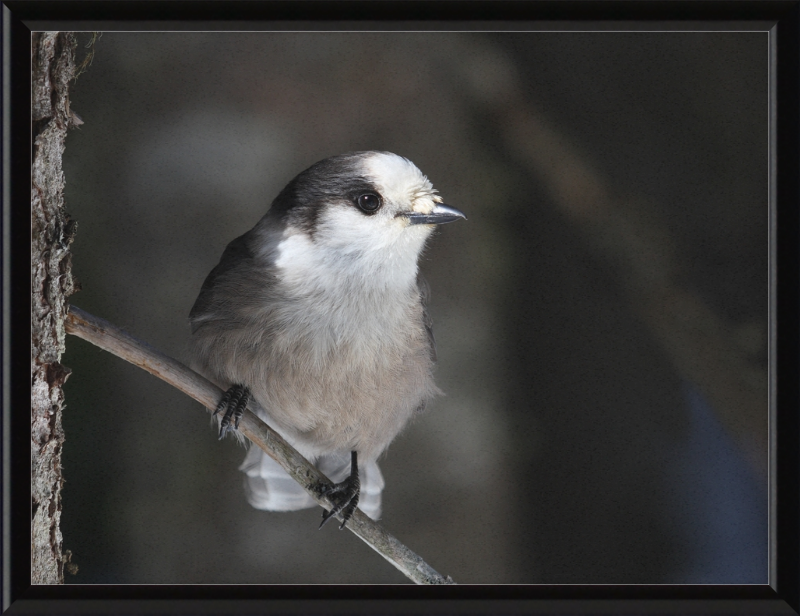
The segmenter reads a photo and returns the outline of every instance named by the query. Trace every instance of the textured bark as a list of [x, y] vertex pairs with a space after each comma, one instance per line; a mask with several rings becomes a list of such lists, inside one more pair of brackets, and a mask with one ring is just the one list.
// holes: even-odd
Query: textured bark
[[31, 315], [31, 410], [32, 584], [63, 584], [63, 571], [69, 560], [69, 553], [63, 554], [60, 526], [62, 474], [61, 469], [61, 452], [64, 436], [61, 417], [64, 400], [62, 386], [71, 371], [60, 364], [65, 338], [64, 322], [67, 312], [66, 298], [74, 292], [75, 284], [72, 277], [69, 247], [76, 227], [64, 210], [62, 158], [66, 133], [71, 124], [77, 123], [69, 109], [68, 89], [75, 72], [75, 38], [71, 33], [47, 32], [32, 34], [32, 135], [34, 142], [31, 178], [31, 286], [32, 290]]

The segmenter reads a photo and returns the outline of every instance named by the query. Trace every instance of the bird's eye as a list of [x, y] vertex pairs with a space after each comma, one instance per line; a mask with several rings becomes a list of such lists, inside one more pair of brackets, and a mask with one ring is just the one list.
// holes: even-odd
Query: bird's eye
[[381, 205], [381, 199], [377, 194], [370, 193], [360, 195], [357, 199], [357, 206], [363, 211], [367, 213], [374, 213]]

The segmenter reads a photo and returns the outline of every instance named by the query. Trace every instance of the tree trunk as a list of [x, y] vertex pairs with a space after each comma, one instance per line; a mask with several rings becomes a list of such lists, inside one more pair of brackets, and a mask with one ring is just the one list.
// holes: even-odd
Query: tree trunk
[[80, 122], [69, 110], [68, 85], [75, 73], [75, 36], [69, 32], [32, 33], [32, 136], [34, 140], [31, 181], [31, 285], [32, 289], [31, 318], [31, 408], [32, 584], [62, 584], [64, 569], [70, 558], [63, 554], [60, 526], [62, 474], [61, 469], [61, 452], [64, 436], [62, 426], [63, 384], [71, 371], [60, 364], [65, 338], [64, 320], [67, 310], [66, 298], [76, 289], [71, 272], [70, 245], [76, 226], [64, 210], [62, 158], [66, 133], [69, 127]]

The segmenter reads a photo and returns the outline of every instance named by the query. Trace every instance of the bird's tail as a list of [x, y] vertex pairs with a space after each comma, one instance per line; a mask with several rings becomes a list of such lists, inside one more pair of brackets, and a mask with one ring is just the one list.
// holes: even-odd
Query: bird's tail
[[[246, 475], [245, 486], [248, 501], [254, 508], [272, 511], [288, 511], [314, 507], [318, 504], [276, 462], [257, 447], [251, 446], [245, 460], [240, 468]], [[359, 471], [361, 487], [358, 506], [368, 517], [378, 520], [381, 513], [381, 494], [385, 483], [381, 472], [376, 462], [372, 461], [366, 464], [359, 464]], [[350, 474], [350, 452], [345, 454], [321, 456], [315, 463], [318, 469], [335, 483], [341, 482]]]

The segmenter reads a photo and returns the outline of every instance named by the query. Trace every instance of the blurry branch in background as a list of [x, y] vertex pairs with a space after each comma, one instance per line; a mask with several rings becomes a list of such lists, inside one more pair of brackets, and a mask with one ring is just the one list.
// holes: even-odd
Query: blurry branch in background
[[[695, 294], [680, 284], [681, 269], [674, 240], [653, 206], [645, 200], [610, 186], [609, 181], [581, 153], [525, 96], [511, 60], [496, 49], [479, 46], [475, 39], [469, 39], [469, 48], [451, 53], [454, 62], [448, 73], [460, 77], [483, 110], [499, 128], [504, 145], [515, 158], [542, 181], [562, 214], [580, 229], [601, 256], [614, 264], [634, 310], [665, 350], [680, 375], [701, 388], [718, 418], [739, 445], [760, 479], [766, 482], [768, 434], [768, 378], [765, 370], [751, 360], [741, 334]], [[471, 57], [473, 62], [463, 63], [463, 57]]]
[[[66, 323], [67, 333], [77, 336], [153, 374], [199, 402], [208, 409], [214, 409], [224, 392], [187, 367], [104, 320], [93, 316], [71, 305]], [[276, 461], [322, 506], [330, 510], [333, 505], [318, 492], [324, 485], [332, 485], [331, 481], [321, 473], [280, 436], [250, 410], [259, 408], [252, 399], [240, 422], [239, 431]], [[455, 584], [451, 578], [440, 575], [423, 560], [363, 513], [358, 508], [347, 523], [348, 528], [416, 584]]]

